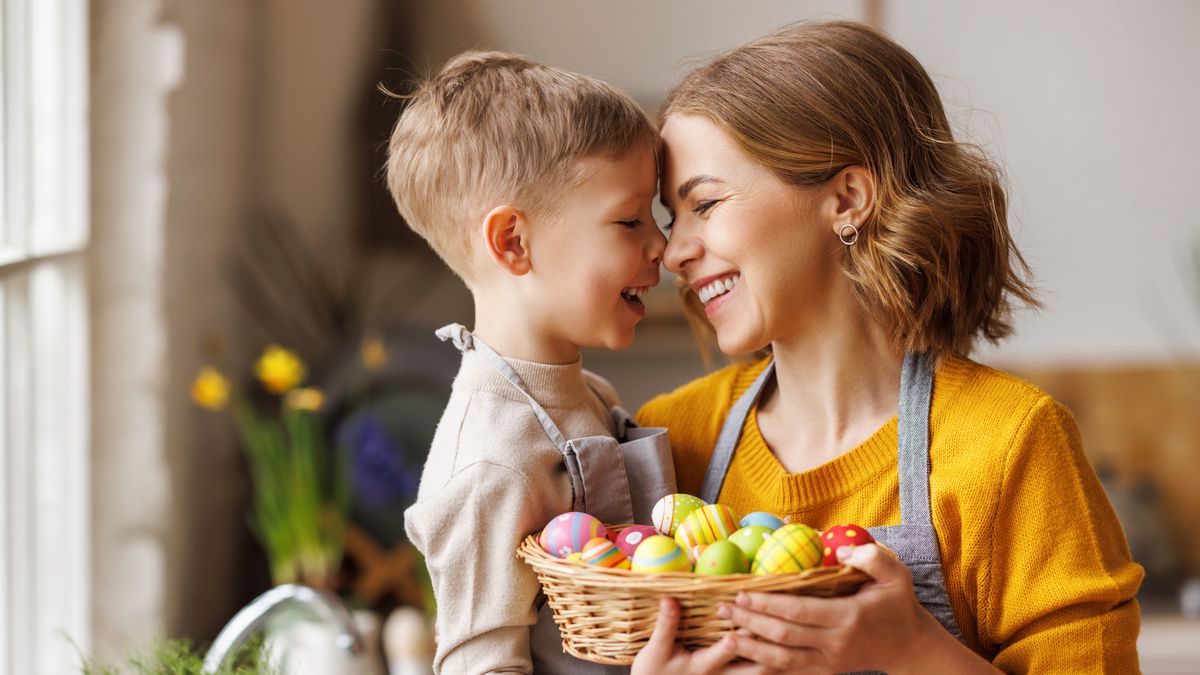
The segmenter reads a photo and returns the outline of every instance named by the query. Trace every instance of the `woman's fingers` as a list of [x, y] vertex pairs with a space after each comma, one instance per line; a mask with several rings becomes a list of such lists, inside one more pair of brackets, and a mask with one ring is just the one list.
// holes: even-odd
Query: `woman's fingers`
[[807, 648], [788, 647], [756, 639], [738, 636], [734, 642], [734, 649], [739, 656], [771, 670], [778, 670], [790, 673], [805, 673], [819, 665], [821, 656], [818, 651]]
[[[851, 567], [861, 570], [873, 578], [875, 582], [884, 584], [897, 583], [912, 583], [911, 571], [890, 551], [874, 544], [869, 544], [853, 547], [841, 547], [837, 552], [839, 561]], [[849, 553], [844, 550], [850, 548]]]
[[836, 598], [819, 598], [795, 596], [782, 593], [739, 593], [735, 604], [764, 614], [768, 614], [798, 624], [817, 627], [828, 627], [836, 625], [844, 614], [843, 602]]
[[756, 635], [780, 645], [800, 647], [810, 647], [819, 643], [820, 634], [830, 629], [817, 626], [805, 625], [767, 613], [763, 613], [739, 604], [725, 604], [719, 610], [719, 615], [727, 618], [736, 626], [750, 630]]

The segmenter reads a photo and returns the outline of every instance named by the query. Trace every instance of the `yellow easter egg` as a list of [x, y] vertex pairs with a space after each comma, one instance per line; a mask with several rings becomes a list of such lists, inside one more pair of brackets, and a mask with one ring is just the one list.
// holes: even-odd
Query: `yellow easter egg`
[[655, 535], [644, 540], [635, 551], [632, 563], [632, 570], [636, 572], [657, 573], [680, 571], [691, 571], [692, 567], [691, 563], [683, 549], [672, 538], [662, 535]]
[[733, 513], [728, 507], [718, 504], [704, 506], [692, 512], [677, 529], [675, 535], [676, 542], [687, 551], [698, 544], [710, 544], [727, 538], [738, 529], [737, 520]]
[[775, 574], [799, 572], [817, 566], [820, 562], [823, 554], [819, 532], [806, 525], [793, 523], [785, 525], [768, 536], [755, 555], [751, 571], [755, 574]]

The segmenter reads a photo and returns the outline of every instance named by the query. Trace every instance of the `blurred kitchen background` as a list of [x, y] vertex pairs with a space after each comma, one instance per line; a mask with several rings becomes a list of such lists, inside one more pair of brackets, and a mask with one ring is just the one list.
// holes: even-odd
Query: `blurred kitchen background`
[[[426, 605], [419, 563], [404, 547], [401, 518], [458, 359], [431, 334], [438, 325], [472, 319], [469, 294], [399, 222], [380, 180], [384, 140], [401, 107], [377, 88], [399, 90], [466, 47], [509, 50], [613, 82], [654, 113], [667, 86], [710, 56], [797, 19], [845, 17], [880, 26], [911, 50], [934, 76], [960, 135], [988, 147], [1009, 172], [1014, 234], [1035, 272], [1045, 311], [1020, 314], [1016, 338], [976, 352], [975, 359], [1016, 372], [1048, 390], [1075, 411], [1091, 461], [1105, 480], [1137, 559], [1146, 566], [1142, 655], [1145, 672], [1200, 672], [1200, 216], [1194, 208], [1200, 151], [1200, 4], [1189, 1], [956, 2], [875, 0], [644, 1], [455, 0], [0, 0], [1, 119], [0, 254], [0, 673], [78, 673], [82, 655], [113, 661], [159, 637], [209, 643], [236, 612], [273, 584], [268, 558], [249, 524], [256, 488], [232, 417], [198, 407], [190, 396], [195, 373], [211, 363], [248, 391], [256, 386], [249, 367], [267, 344], [278, 343], [308, 365], [307, 382], [325, 393], [319, 416], [330, 446], [347, 447], [351, 491], [345, 557], [328, 587], [360, 609], [373, 645], [410, 643], [414, 661], [392, 672], [419, 672], [422, 640], [407, 633]], [[623, 353], [587, 353], [584, 364], [612, 380], [631, 409], [705, 371], [668, 281], [656, 289], [636, 343]]]

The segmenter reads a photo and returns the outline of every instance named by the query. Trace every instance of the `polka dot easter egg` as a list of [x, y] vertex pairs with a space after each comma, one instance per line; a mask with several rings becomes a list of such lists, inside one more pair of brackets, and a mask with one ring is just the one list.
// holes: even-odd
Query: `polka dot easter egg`
[[691, 572], [692, 566], [686, 554], [672, 538], [662, 535], [656, 535], [645, 539], [635, 552], [632, 562], [632, 570], [636, 572], [652, 573], [679, 572]]
[[706, 505], [705, 502], [696, 497], [686, 494], [678, 493], [663, 497], [655, 505], [652, 510], [652, 524], [659, 533], [669, 536], [674, 536], [677, 528], [686, 518], [689, 514]]
[[838, 565], [836, 552], [840, 546], [852, 546], [869, 544], [876, 542], [871, 534], [864, 528], [852, 524], [848, 525], [835, 525], [824, 531], [821, 536], [821, 542], [823, 549], [822, 566]]
[[784, 525], [784, 521], [770, 513], [764, 512], [752, 512], [743, 517], [738, 525], [743, 528], [753, 525], [765, 527], [772, 531], [776, 530]]
[[624, 553], [627, 558], [632, 558], [637, 547], [648, 537], [660, 534], [656, 529], [650, 526], [642, 525], [633, 525], [626, 528], [619, 533], [616, 538], [616, 543], [619, 549]]
[[545, 527], [539, 537], [539, 543], [546, 552], [562, 559], [574, 552], [582, 551], [586, 543], [591, 539], [598, 537], [609, 538], [609, 532], [599, 520], [588, 514], [580, 512], [567, 512], [555, 517]]
[[820, 563], [823, 552], [819, 533], [809, 526], [800, 524], [787, 524], [772, 533], [760, 547], [754, 559], [751, 572], [755, 574], [775, 574], [799, 572], [816, 566]]
[[710, 544], [716, 541], [723, 540], [737, 530], [737, 520], [733, 513], [728, 507], [718, 504], [704, 506], [692, 512], [676, 530], [675, 538], [679, 545], [686, 550], [698, 544]]
[[704, 544], [699, 544], [692, 547], [687, 551], [689, 560], [692, 564], [694, 566], [707, 548], [709, 547]]
[[729, 541], [718, 541], [706, 547], [695, 566], [695, 573], [702, 575], [719, 575], [744, 573], [749, 571], [750, 563], [740, 548]]
[[581, 560], [586, 564], [594, 566], [621, 569], [630, 569], [630, 561], [612, 541], [602, 537], [597, 537], [588, 541], [583, 550]]
[[759, 549], [773, 531], [762, 525], [748, 525], [739, 529], [729, 536], [728, 541], [739, 547], [748, 560], [753, 560]]

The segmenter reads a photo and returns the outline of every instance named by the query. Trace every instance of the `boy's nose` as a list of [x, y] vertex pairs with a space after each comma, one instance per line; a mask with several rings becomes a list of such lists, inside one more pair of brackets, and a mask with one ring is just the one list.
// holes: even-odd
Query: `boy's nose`
[[666, 238], [657, 227], [653, 227], [651, 236], [647, 246], [647, 255], [653, 264], [657, 265], [661, 263], [667, 243]]

